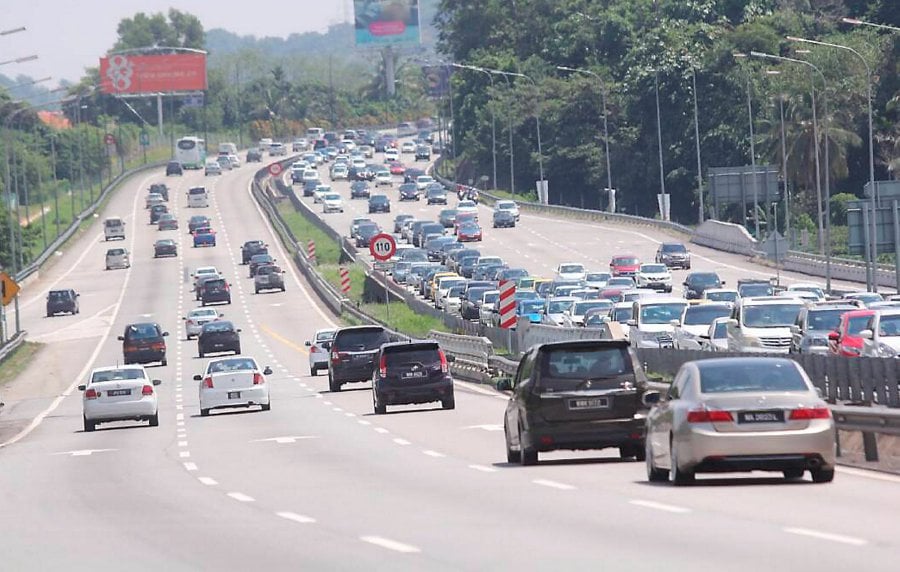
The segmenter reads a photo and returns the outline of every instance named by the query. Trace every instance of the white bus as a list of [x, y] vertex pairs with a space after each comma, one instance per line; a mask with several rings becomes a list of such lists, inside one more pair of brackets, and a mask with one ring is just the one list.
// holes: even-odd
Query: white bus
[[175, 151], [175, 161], [179, 162], [184, 169], [200, 169], [204, 167], [206, 159], [206, 145], [204, 139], [196, 137], [183, 137], [176, 142]]

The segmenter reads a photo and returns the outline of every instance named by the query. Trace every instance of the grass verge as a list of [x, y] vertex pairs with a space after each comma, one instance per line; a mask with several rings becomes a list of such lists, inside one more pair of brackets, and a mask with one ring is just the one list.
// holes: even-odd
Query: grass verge
[[317, 261], [321, 265], [337, 265], [340, 260], [341, 252], [340, 245], [327, 234], [305, 218], [301, 213], [297, 212], [289, 201], [282, 201], [276, 207], [282, 218], [301, 247], [311, 240], [315, 241]]
[[13, 380], [24, 371], [36, 356], [43, 346], [42, 344], [35, 342], [25, 342], [0, 363], [0, 386]]

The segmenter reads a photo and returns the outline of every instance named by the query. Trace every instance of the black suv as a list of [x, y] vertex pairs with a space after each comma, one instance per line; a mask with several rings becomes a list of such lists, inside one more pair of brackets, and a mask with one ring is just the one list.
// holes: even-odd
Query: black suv
[[390, 213], [391, 208], [390, 199], [385, 195], [379, 194], [377, 195], [373, 195], [369, 198], [368, 205], [368, 213], [375, 213], [379, 212]]
[[386, 330], [380, 326], [358, 326], [338, 329], [332, 344], [328, 369], [329, 389], [333, 392], [340, 392], [342, 384], [365, 382], [372, 379], [375, 362], [375, 357], [382, 345], [391, 341]]
[[422, 160], [429, 161], [431, 157], [431, 149], [426, 145], [418, 145], [415, 150], [415, 156], [414, 160], [417, 161]]
[[368, 184], [364, 181], [355, 181], [351, 183], [351, 199], [360, 198], [370, 198], [371, 194]]
[[158, 362], [163, 366], [167, 366], [165, 337], [170, 334], [162, 330], [158, 323], [137, 323], [126, 326], [124, 334], [117, 339], [123, 342], [123, 360], [125, 365]]
[[200, 359], [210, 353], [225, 352], [234, 352], [234, 354], [241, 354], [241, 348], [239, 333], [242, 331], [229, 321], [215, 320], [203, 325], [200, 335], [198, 337], [198, 352]]
[[183, 169], [180, 163], [176, 161], [169, 161], [166, 166], [166, 176], [175, 175], [183, 175]]
[[690, 254], [686, 248], [682, 243], [662, 243], [658, 248], [655, 259], [657, 263], [661, 263], [670, 268], [676, 268], [691, 269], [691, 258]]
[[268, 246], [263, 240], [251, 240], [246, 242], [242, 245], [241, 250], [242, 264], [248, 264], [252, 256], [258, 254], [267, 254], [268, 252], [267, 248]]
[[215, 279], [206, 280], [201, 284], [200, 291], [200, 299], [202, 307], [211, 303], [224, 302], [231, 305], [230, 285], [224, 278], [213, 278]]
[[497, 381], [498, 390], [513, 391], [505, 411], [504, 425], [508, 463], [537, 464], [539, 453], [557, 450], [582, 450], [618, 447], [622, 459], [634, 457], [641, 461], [645, 460], [645, 429], [643, 417], [635, 414], [646, 408], [641, 401], [647, 383], [636, 356], [626, 340], [585, 340], [536, 344], [523, 355], [514, 379], [506, 378]]
[[449, 372], [448, 362], [452, 360], [452, 356], [447, 357], [436, 341], [424, 341], [388, 343], [382, 345], [376, 359], [378, 366], [373, 370], [372, 383], [374, 413], [385, 414], [387, 405], [416, 404], [440, 401], [443, 409], [455, 409], [455, 401], [453, 387], [453, 380]]
[[704, 292], [708, 289], [720, 288], [725, 284], [715, 272], [693, 272], [687, 276], [683, 283], [684, 289], [684, 298], [689, 299], [699, 299], [703, 297]]
[[246, 154], [246, 163], [255, 162], [262, 162], [263, 156], [261, 150], [257, 148], [250, 148]]
[[51, 317], [59, 313], [63, 313], [78, 314], [80, 310], [78, 300], [79, 294], [72, 289], [63, 289], [59, 290], [52, 290], [48, 292], [46, 306], [46, 313], [47, 317]]

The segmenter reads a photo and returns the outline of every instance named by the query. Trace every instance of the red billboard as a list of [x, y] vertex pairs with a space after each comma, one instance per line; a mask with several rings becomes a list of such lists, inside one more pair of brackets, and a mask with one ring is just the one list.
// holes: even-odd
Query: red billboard
[[161, 55], [136, 55], [120, 54], [108, 56], [100, 59], [100, 71], [102, 91], [108, 94], [134, 94], [168, 92], [202, 91], [207, 89], [206, 65], [206, 53], [180, 53]]

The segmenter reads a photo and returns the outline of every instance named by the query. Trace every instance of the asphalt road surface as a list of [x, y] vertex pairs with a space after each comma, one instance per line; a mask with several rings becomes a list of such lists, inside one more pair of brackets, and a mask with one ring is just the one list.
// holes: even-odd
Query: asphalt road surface
[[[389, 415], [374, 417], [368, 384], [329, 394], [325, 376], [310, 377], [303, 343], [317, 329], [334, 322], [292, 270], [287, 277], [287, 292], [255, 293], [239, 258], [239, 244], [249, 239], [277, 240], [248, 193], [252, 166], [212, 179], [191, 171], [182, 179], [168, 179], [182, 231], [160, 232], [148, 224], [142, 201], [150, 182], [165, 180], [160, 173], [136, 178], [113, 198], [106, 212], [126, 216], [131, 270], [103, 271], [103, 245], [94, 232], [77, 242], [23, 296], [23, 325], [58, 352], [58, 396], [11, 404], [10, 415], [27, 422], [32, 411], [41, 415], [0, 448], [2, 504], [0, 554], [3, 569], [268, 570], [432, 570], [547, 569], [674, 570], [895, 569], [898, 549], [899, 477], [841, 468], [834, 483], [825, 486], [756, 476], [699, 477], [697, 486], [681, 488], [647, 484], [642, 463], [620, 462], [612, 452], [546, 454], [534, 468], [506, 465], [501, 422], [506, 398], [486, 388], [458, 383], [455, 411], [419, 406], [391, 408]], [[185, 271], [209, 263], [218, 266], [234, 285], [233, 303], [220, 309], [241, 328], [244, 353], [271, 367], [272, 410], [217, 413], [201, 419], [193, 376], [204, 368], [195, 341], [186, 342], [180, 318], [195, 306]], [[168, 331], [169, 365], [148, 370], [160, 380], [160, 427], [125, 422], [100, 426], [96, 433], [82, 433], [80, 393], [74, 388], [93, 366], [111, 365], [122, 359], [118, 336], [128, 322], [156, 319]], [[661, 237], [646, 231], [550, 220], [522, 214], [522, 225], [514, 230], [486, 231], [485, 249], [546, 274], [560, 260], [582, 260], [602, 269], [612, 252], [629, 251], [648, 257]], [[211, 187], [210, 215], [220, 240], [215, 248], [191, 249], [187, 229], [186, 187], [204, 182]], [[81, 315], [44, 319], [41, 293], [56, 284], [82, 292]], [[694, 249], [698, 261], [702, 255], [731, 282], [744, 272], [740, 258]], [[159, 236], [177, 237], [181, 247], [177, 258], [152, 260], [152, 242]], [[327, 215], [345, 232], [358, 201], [342, 215]], [[389, 215], [375, 215], [386, 226], [399, 209]], [[418, 212], [426, 208], [421, 203], [402, 207]]]

